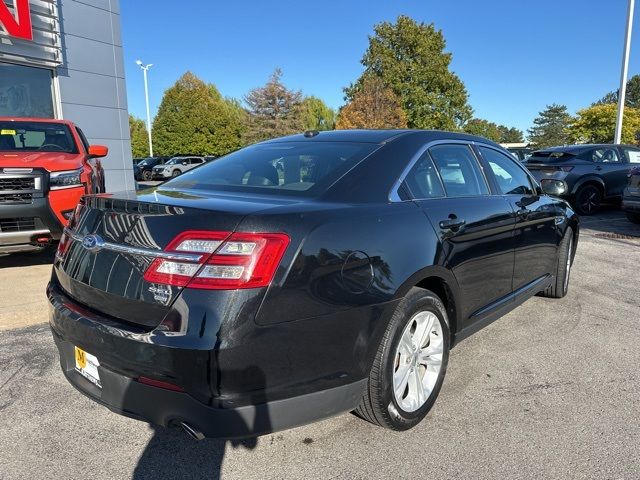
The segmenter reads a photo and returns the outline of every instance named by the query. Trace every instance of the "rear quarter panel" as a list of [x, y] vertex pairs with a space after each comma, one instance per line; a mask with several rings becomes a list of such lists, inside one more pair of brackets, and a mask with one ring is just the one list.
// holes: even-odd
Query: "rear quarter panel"
[[265, 213], [245, 218], [238, 230], [284, 232], [291, 236], [291, 243], [256, 318], [257, 324], [264, 325], [319, 317], [350, 309], [377, 305], [396, 300], [401, 292], [404, 283], [416, 273], [433, 264], [438, 253], [438, 242], [432, 227], [418, 206], [411, 202], [336, 206], [332, 208], [304, 211], [293, 214]]

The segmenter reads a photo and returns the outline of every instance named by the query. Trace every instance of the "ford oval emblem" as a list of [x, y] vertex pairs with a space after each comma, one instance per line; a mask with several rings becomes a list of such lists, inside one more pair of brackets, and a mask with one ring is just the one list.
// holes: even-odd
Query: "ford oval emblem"
[[103, 239], [98, 235], [94, 234], [86, 235], [82, 240], [82, 246], [86, 249], [92, 252], [96, 252], [103, 248], [105, 243]]

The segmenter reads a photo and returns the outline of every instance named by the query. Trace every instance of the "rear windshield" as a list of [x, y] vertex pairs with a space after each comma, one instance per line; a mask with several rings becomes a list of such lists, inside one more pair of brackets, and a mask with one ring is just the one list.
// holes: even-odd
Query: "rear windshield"
[[8, 152], [53, 152], [78, 153], [74, 140], [67, 126], [62, 124], [39, 122], [6, 122], [0, 122], [0, 151]]
[[376, 149], [379, 145], [369, 144], [338, 142], [286, 142], [254, 145], [235, 152], [182, 175], [164, 184], [163, 189], [249, 192], [282, 195], [315, 196], [322, 193], [334, 182]]

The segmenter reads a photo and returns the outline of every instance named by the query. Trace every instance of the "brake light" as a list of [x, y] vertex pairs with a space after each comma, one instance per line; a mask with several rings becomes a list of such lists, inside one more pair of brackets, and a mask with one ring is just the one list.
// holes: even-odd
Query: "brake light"
[[289, 236], [281, 233], [241, 233], [194, 231], [187, 231], [175, 238], [164, 250], [169, 253], [181, 253], [202, 254], [198, 259], [192, 261], [181, 259], [159, 258], [154, 260], [145, 273], [144, 279], [149, 282], [183, 287], [207, 289], [231, 289], [266, 287], [271, 281], [289, 243]]

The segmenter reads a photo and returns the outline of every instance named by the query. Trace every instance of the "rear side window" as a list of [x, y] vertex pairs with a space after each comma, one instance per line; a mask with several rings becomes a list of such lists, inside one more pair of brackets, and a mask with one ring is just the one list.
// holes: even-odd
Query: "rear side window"
[[439, 197], [445, 196], [445, 192], [435, 167], [427, 152], [425, 153], [414, 165], [405, 178], [405, 184], [415, 199], [421, 199]]
[[599, 148], [592, 150], [587, 156], [586, 158], [598, 163], [616, 163], [620, 162], [618, 154], [615, 148], [611, 147], [612, 148]]
[[504, 195], [530, 195], [534, 193], [529, 177], [519, 165], [507, 156], [493, 149], [480, 146], [479, 149], [483, 157], [490, 167], [492, 171], [500, 192]]
[[216, 190], [306, 196], [320, 194], [345, 173], [379, 147], [380, 145], [342, 142], [310, 142], [291, 142], [258, 144], [239, 150], [184, 174], [164, 184], [163, 188], [171, 188], [189, 190]]
[[488, 194], [489, 190], [478, 163], [469, 146], [465, 145], [437, 145], [428, 150], [440, 174], [447, 196], [475, 196]]
[[629, 163], [640, 164], [640, 149], [628, 147], [623, 147], [624, 152], [627, 156]]

